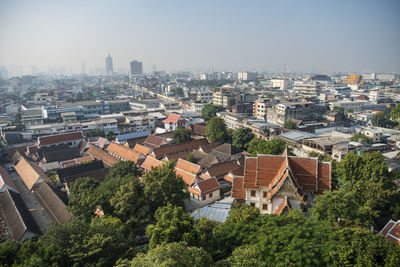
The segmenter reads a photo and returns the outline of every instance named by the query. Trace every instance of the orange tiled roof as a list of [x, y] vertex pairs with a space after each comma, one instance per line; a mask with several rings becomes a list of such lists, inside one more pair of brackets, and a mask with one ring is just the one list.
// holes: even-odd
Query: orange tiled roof
[[140, 166], [144, 169], [150, 172], [151, 168], [160, 167], [163, 165], [162, 161], [160, 161], [152, 157], [148, 156], [147, 156], [142, 165]]
[[176, 175], [180, 176], [186, 184], [190, 186], [195, 178], [196, 178], [196, 175], [185, 171], [181, 169], [177, 168], [175, 168]]
[[144, 142], [144, 145], [153, 148], [158, 148], [164, 145], [167, 145], [168, 143], [164, 137], [153, 135], [148, 135]]
[[[256, 158], [246, 158], [244, 172], [244, 180], [233, 179], [233, 187], [237, 192], [239, 189], [243, 190], [241, 196], [245, 195], [245, 189], [257, 189], [261, 186], [267, 187], [268, 192], [267, 197], [270, 198], [275, 194], [286, 179], [290, 178], [294, 183], [300, 192], [305, 191], [309, 191], [321, 194], [323, 191], [331, 189], [330, 178], [331, 167], [330, 163], [317, 162], [319, 161], [315, 158], [301, 158], [289, 156], [260, 155]], [[238, 185], [237, 183], [243, 183], [242, 185]]]
[[117, 157], [130, 161], [137, 163], [141, 157], [142, 154], [129, 148], [122, 145], [111, 142], [108, 146], [106, 150], [110, 153], [117, 156]]
[[23, 181], [30, 191], [36, 183], [41, 179], [43, 179], [48, 182], [52, 183], [51, 179], [46, 175], [42, 169], [33, 162], [31, 162], [25, 158], [23, 156], [15, 167], [16, 171]]
[[150, 153], [151, 149], [147, 147], [140, 144], [135, 144], [134, 148], [132, 149], [134, 150], [138, 152], [139, 152], [145, 156], [146, 156]]
[[71, 132], [73, 133], [69, 133], [54, 135], [39, 137], [38, 140], [38, 144], [39, 146], [55, 144], [65, 142], [77, 140], [81, 140], [85, 139], [82, 133], [83, 132]]
[[182, 116], [178, 114], [170, 113], [168, 117], [164, 120], [161, 122], [166, 123], [177, 123], [179, 121], [186, 121], [185, 119], [181, 118]]
[[197, 174], [200, 172], [201, 168], [201, 166], [188, 161], [181, 158], [179, 158], [177, 162], [175, 167], [183, 170], [193, 174]]
[[105, 163], [110, 166], [112, 166], [118, 162], [118, 158], [117, 158], [106, 152], [92, 145], [91, 145], [87, 151], [86, 153], [90, 154], [91, 155], [95, 158], [101, 160]]

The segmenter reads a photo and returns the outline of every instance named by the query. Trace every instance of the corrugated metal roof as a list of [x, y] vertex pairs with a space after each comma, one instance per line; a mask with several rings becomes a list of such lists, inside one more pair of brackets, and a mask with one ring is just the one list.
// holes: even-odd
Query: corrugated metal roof
[[226, 202], [220, 203], [222, 202], [217, 202], [210, 205], [205, 206], [195, 211], [191, 214], [196, 220], [200, 218], [201, 217], [206, 217], [210, 219], [211, 220], [223, 223], [226, 220], [229, 215], [231, 209], [232, 203], [233, 202]]
[[311, 133], [299, 131], [289, 131], [291, 132], [284, 133], [279, 136], [281, 136], [285, 138], [290, 139], [297, 141], [307, 138], [317, 138], [318, 136], [318, 135]]

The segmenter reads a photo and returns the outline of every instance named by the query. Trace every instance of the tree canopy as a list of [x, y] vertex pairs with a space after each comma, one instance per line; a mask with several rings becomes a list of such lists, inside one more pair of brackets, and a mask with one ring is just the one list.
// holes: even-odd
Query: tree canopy
[[180, 144], [191, 140], [192, 138], [192, 133], [190, 129], [186, 129], [180, 126], [179, 126], [174, 130], [173, 135], [174, 142], [177, 144]]
[[247, 128], [240, 128], [233, 132], [232, 137], [232, 145], [242, 150], [246, 150], [250, 141], [254, 138], [254, 134], [252, 133], [251, 129], [246, 127]]
[[216, 113], [221, 111], [226, 110], [221, 106], [210, 104], [206, 104], [208, 105], [205, 105], [201, 112], [201, 116], [205, 121], [209, 121], [214, 117], [216, 116]]
[[286, 122], [285, 120], [284, 127], [284, 128], [291, 129], [298, 129], [297, 123], [293, 120], [287, 120]]
[[170, 162], [167, 164], [163, 164], [161, 167], [155, 168], [145, 174], [142, 179], [144, 184], [144, 191], [155, 211], [159, 207], [171, 204], [179, 206], [183, 206], [183, 200], [189, 197], [188, 193], [184, 191], [187, 187], [182, 178], [176, 175], [174, 168], [174, 162]]
[[363, 142], [370, 143], [370, 140], [366, 135], [362, 134], [354, 134], [351, 138], [350, 140], [354, 142], [361, 142], [359, 141]]
[[254, 137], [250, 142], [248, 145], [248, 149], [247, 150], [253, 157], [258, 155], [256, 154], [265, 154], [278, 155], [282, 154], [284, 150], [286, 147], [286, 143], [282, 140], [278, 139], [274, 139], [267, 141], [257, 137]]
[[225, 123], [223, 119], [219, 117], [214, 117], [207, 123], [206, 132], [206, 137], [212, 142], [224, 142], [224, 141], [227, 137], [227, 131]]

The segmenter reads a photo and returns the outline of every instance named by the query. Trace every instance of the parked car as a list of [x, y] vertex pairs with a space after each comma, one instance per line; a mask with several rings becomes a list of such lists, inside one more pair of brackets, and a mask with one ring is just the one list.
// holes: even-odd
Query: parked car
[[14, 172], [15, 170], [14, 166], [10, 165], [8, 167], [8, 171], [10, 172]]

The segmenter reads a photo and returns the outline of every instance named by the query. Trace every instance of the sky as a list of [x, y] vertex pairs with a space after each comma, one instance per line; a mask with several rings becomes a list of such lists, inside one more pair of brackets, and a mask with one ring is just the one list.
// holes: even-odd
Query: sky
[[216, 0], [189, 1], [161, 0], [157, 1], [147, 0], [141, 1], [115, 0], [109, 1], [95, 0], [42, 1], [0, 0], [0, 64], [9, 68], [22, 65], [25, 72], [29, 72], [33, 64], [41, 71], [47, 71], [49, 67], [63, 67], [80, 74], [82, 61], [88, 71], [97, 67], [104, 67], [105, 56], [110, 53], [113, 59], [114, 69], [127, 68], [131, 60], [143, 61], [144, 71], [150, 72], [155, 64], [158, 70], [173, 71], [257, 71], [278, 72], [282, 71], [323, 73], [330, 72], [375, 72], [400, 73], [400, 0], [334, 0], [315, 1], [307, 0], [256, 1]]

